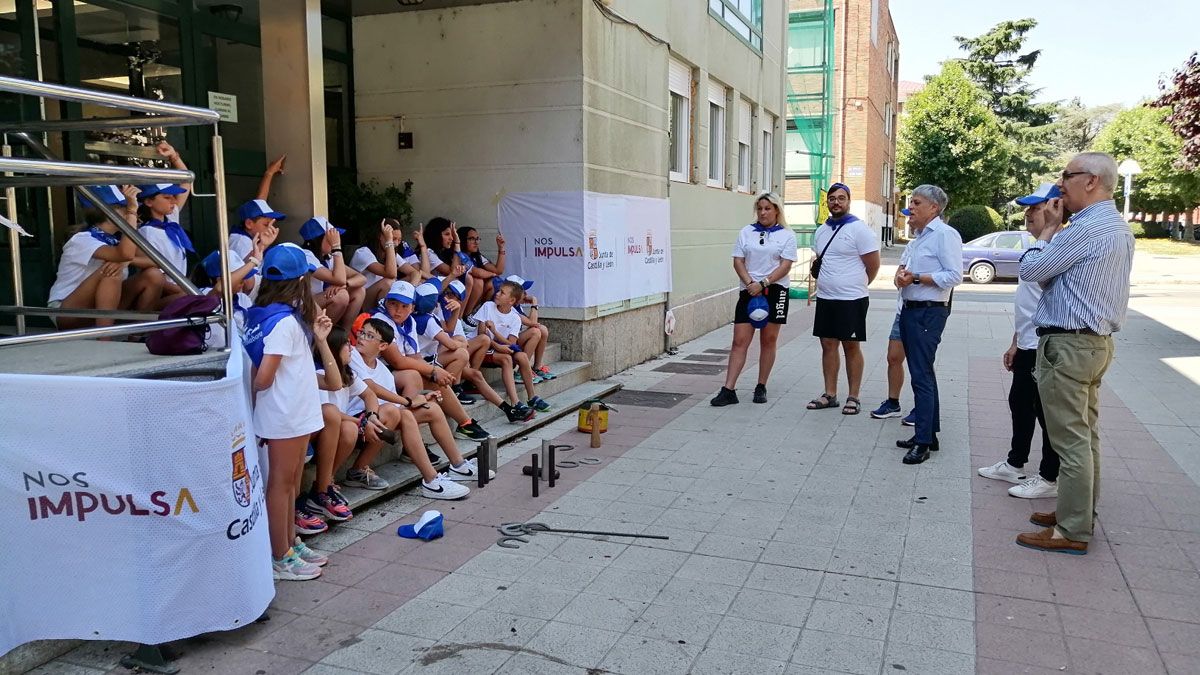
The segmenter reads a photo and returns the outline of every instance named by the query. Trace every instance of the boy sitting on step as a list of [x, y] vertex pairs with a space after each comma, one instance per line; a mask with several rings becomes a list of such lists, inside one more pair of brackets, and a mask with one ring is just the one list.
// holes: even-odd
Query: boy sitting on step
[[[539, 411], [548, 411], [551, 405], [535, 394], [535, 379], [529, 355], [519, 344], [519, 336], [522, 328], [521, 315], [514, 307], [523, 294], [522, 284], [511, 281], [503, 281], [493, 300], [483, 304], [473, 317], [479, 325], [479, 334], [490, 336], [493, 354], [487, 358], [492, 365], [504, 365], [495, 356], [511, 356], [521, 376], [528, 398], [528, 406]], [[536, 341], [528, 343], [536, 349]]]

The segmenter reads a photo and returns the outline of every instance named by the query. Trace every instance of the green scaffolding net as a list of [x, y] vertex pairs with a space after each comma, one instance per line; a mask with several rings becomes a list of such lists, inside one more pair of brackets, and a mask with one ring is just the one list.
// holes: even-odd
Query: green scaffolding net
[[786, 201], [790, 207], [790, 223], [796, 230], [802, 247], [811, 246], [812, 234], [823, 219], [821, 213], [824, 203], [823, 188], [828, 185], [833, 166], [833, 35], [834, 21], [832, 0], [810, 0], [811, 8], [791, 12], [789, 16], [786, 145], [785, 149]]

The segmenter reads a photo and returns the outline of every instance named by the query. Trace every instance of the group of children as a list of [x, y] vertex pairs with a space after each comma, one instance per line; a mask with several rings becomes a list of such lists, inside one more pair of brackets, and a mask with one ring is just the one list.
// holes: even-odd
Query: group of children
[[[433, 499], [461, 499], [470, 492], [464, 483], [479, 478], [475, 460], [465, 460], [454, 437], [482, 441], [490, 436], [465, 409], [478, 402], [473, 393], [499, 408], [510, 422], [523, 423], [551, 406], [535, 392], [535, 383], [555, 377], [542, 361], [549, 330], [537, 320], [537, 299], [528, 293], [531, 282], [504, 273], [504, 238], [497, 235], [498, 254], [496, 263], [481, 255], [477, 231], [438, 218], [416, 236], [416, 249], [404, 241], [398, 222], [386, 220], [373, 227], [349, 266], [343, 262], [342, 230], [323, 217], [314, 217], [300, 226], [301, 245], [278, 241], [277, 221], [286, 218], [264, 201], [272, 178], [283, 170], [282, 158], [269, 167], [257, 196], [239, 208], [239, 225], [232, 231], [226, 257], [238, 310], [238, 331], [253, 362], [254, 428], [269, 456], [266, 496], [274, 572], [276, 579], [304, 580], [318, 577], [327, 558], [306, 546], [298, 535], [325, 531], [328, 521], [345, 521], [353, 515], [333, 475], [357, 451], [342, 484], [378, 491], [389, 486], [371, 467], [385, 443], [398, 443], [422, 475], [421, 494]], [[65, 245], [50, 305], [86, 309], [159, 309], [183, 293], [131, 239], [123, 236], [92, 203], [83, 203], [85, 224]], [[136, 188], [96, 187], [92, 191], [109, 205], [124, 208], [127, 222], [141, 232], [165, 261], [183, 271], [193, 246], [176, 219], [190, 186], [158, 185]], [[191, 279], [203, 293], [221, 294], [221, 255], [213, 251], [192, 270]], [[435, 467], [441, 460], [423, 444], [421, 427], [426, 426], [450, 464], [441, 474]], [[481, 369], [500, 368], [505, 397], [491, 388]], [[308, 491], [302, 492], [303, 465], [315, 457], [315, 477]], [[59, 318], [62, 328], [112, 321]], [[173, 148], [163, 143], [158, 150], [177, 167], [184, 168]], [[224, 346], [224, 335], [210, 336], [210, 344]]]

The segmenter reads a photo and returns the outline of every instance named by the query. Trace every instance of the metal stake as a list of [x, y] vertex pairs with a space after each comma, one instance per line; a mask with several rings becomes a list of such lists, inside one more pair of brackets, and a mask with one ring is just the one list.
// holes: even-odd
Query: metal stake
[[489, 458], [486, 446], [486, 441], [480, 443], [476, 455], [478, 475], [477, 478], [477, 486], [481, 488], [485, 487], [489, 481], [490, 469]]
[[536, 499], [539, 495], [539, 458], [537, 453], [533, 453], [531, 456], [531, 467], [532, 497]]

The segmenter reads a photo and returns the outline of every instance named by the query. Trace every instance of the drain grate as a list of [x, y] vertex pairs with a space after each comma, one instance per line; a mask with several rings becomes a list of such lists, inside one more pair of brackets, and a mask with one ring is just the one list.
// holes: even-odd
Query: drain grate
[[725, 373], [725, 366], [685, 362], [668, 362], [654, 369], [655, 371], [681, 374], [704, 375], [719, 375]]
[[714, 363], [724, 363], [727, 357], [721, 355], [709, 354], [689, 354], [684, 357], [685, 360], [692, 361]]
[[704, 353], [715, 354], [728, 354], [730, 350], [728, 349], [706, 349]]
[[683, 393], [625, 389], [621, 389], [603, 400], [618, 407], [622, 405], [668, 409], [674, 407], [680, 402], [688, 398], [688, 394]]

